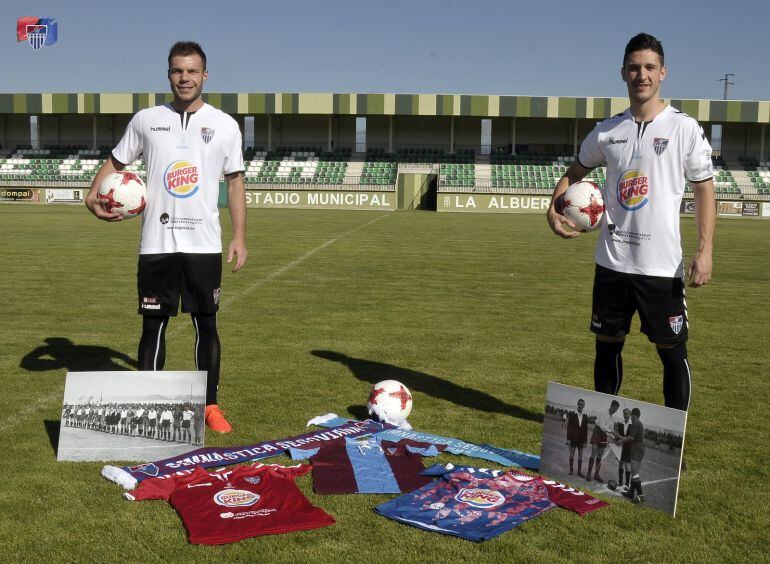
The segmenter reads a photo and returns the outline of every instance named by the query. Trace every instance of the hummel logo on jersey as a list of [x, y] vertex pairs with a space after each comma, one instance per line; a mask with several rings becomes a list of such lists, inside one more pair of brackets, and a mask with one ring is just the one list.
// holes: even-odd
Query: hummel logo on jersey
[[168, 126], [164, 126], [152, 127], [152, 125], [150, 129], [152, 133], [153, 132], [170, 132], [172, 127]]
[[660, 155], [666, 150], [669, 140], [665, 138], [654, 138], [653, 147], [656, 155]]
[[608, 144], [612, 145], [615, 144], [626, 144], [628, 141], [628, 139], [617, 139], [617, 140], [612, 137], [611, 136], [608, 140]]

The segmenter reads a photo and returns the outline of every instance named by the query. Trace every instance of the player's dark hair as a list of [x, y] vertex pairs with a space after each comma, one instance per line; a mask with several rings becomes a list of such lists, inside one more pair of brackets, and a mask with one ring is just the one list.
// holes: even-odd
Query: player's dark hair
[[610, 406], [611, 407], [619, 407], [620, 405], [618, 401], [616, 400], [612, 400]]
[[634, 52], [645, 50], [651, 50], [659, 55], [661, 66], [664, 66], [664, 52], [662, 44], [658, 39], [651, 35], [644, 33], [639, 33], [630, 39], [625, 48], [623, 60], [623, 67], [625, 65], [629, 55]]
[[168, 57], [168, 64], [170, 69], [172, 58], [178, 56], [185, 56], [198, 55], [202, 59], [203, 65], [203, 70], [206, 70], [206, 65], [207, 61], [205, 53], [202, 48], [197, 42], [187, 41], [178, 41], [171, 48]]
[[639, 408], [636, 408], [636, 407], [632, 409], [631, 414], [637, 417], [640, 417], [640, 412]]

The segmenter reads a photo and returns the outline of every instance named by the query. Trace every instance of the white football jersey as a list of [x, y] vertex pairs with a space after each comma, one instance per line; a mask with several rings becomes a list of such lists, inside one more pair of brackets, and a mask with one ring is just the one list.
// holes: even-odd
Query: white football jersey
[[242, 139], [238, 123], [227, 114], [207, 104], [193, 113], [178, 112], [168, 103], [139, 111], [131, 120], [121, 141], [113, 151], [114, 158], [124, 164], [130, 164], [142, 155], [146, 165], [147, 206], [144, 212], [139, 254], [149, 254], [183, 252], [188, 253], [220, 253], [222, 249], [218, 204], [220, 175], [243, 171]]
[[599, 123], [582, 143], [578, 159], [581, 165], [588, 168], [606, 165], [607, 171], [603, 195], [606, 208], [595, 253], [595, 263], [612, 270], [627, 273], [680, 278], [683, 272], [680, 226], [680, 207], [685, 188], [685, 179], [695, 182], [707, 180], [713, 176], [710, 145], [697, 121], [672, 107], [668, 106], [650, 122], [636, 123], [630, 110]]

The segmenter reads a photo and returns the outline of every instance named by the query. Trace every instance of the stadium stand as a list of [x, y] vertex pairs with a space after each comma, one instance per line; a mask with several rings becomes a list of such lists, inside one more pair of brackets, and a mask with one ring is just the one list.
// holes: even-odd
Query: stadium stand
[[97, 149], [90, 149], [71, 147], [55, 147], [42, 149], [19, 148], [6, 159], [0, 159], [0, 180], [11, 181], [24, 181], [34, 183], [89, 183], [108, 153]]
[[247, 152], [244, 157], [245, 173], [245, 184], [292, 184], [301, 185], [306, 184], [315, 186], [320, 185], [344, 185], [351, 151], [324, 152], [313, 148], [302, 148], [298, 150], [283, 148], [270, 152], [259, 148]]
[[396, 155], [392, 153], [386, 153], [381, 149], [369, 149], [366, 155], [366, 159], [363, 165], [359, 181], [359, 185], [395, 185], [397, 175], [398, 163], [398, 159]]
[[770, 161], [760, 161], [752, 157], [739, 157], [736, 165], [739, 170], [734, 171], [735, 176], [742, 180], [741, 184], [747, 185], [749, 189], [743, 188], [743, 193], [755, 193], [759, 195], [770, 195]]
[[[476, 155], [473, 150], [460, 150], [452, 154], [440, 148], [402, 148], [390, 154], [381, 148], [369, 148], [365, 154], [354, 154], [351, 149], [341, 149], [331, 152], [312, 147], [282, 147], [272, 151], [249, 147], [244, 154], [246, 187], [257, 185], [276, 188], [289, 186], [293, 189], [311, 189], [318, 188], [372, 190], [395, 188], [400, 166], [425, 167], [438, 175], [438, 192], [549, 193], [574, 159], [568, 155], [510, 154], [504, 149], [493, 152], [489, 157]], [[102, 162], [110, 155], [110, 148], [93, 149], [75, 146], [52, 146], [40, 149], [23, 146], [7, 152], [0, 160], [0, 185], [28, 184], [34, 186], [88, 186]], [[761, 161], [752, 157], [742, 157], [728, 163], [719, 157], [714, 157], [714, 183], [717, 197], [727, 199], [745, 196], [758, 196], [763, 200], [770, 196], [770, 161]], [[600, 167], [591, 171], [587, 178], [603, 186], [606, 182], [605, 169]], [[145, 164], [141, 159], [125, 168], [145, 177]], [[692, 187], [687, 182], [686, 195], [692, 196]]]

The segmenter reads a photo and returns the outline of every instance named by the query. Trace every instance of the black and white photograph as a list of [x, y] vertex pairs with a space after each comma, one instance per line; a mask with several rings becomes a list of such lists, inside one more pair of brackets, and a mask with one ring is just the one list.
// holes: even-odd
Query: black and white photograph
[[204, 417], [206, 386], [206, 371], [101, 371], [97, 372], [68, 372], [65, 385], [57, 457], [58, 461], [124, 461], [147, 462], [185, 453], [204, 446]]
[[628, 501], [639, 506], [648, 507], [675, 516], [687, 412], [622, 397], [549, 382], [546, 396], [540, 470], [543, 474], [582, 489]]

